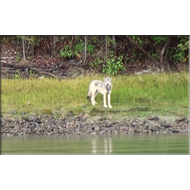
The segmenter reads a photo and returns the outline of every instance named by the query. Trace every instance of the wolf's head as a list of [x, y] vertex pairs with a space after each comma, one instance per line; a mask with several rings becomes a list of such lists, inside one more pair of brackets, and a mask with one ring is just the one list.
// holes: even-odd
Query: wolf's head
[[112, 86], [111, 77], [104, 77], [104, 83], [106, 87], [106, 88], [111, 90]]

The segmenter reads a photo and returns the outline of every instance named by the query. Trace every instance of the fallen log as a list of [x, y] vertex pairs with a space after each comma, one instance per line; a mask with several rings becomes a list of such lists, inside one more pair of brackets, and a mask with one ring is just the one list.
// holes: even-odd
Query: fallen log
[[14, 59], [14, 57], [1, 57], [1, 59]]

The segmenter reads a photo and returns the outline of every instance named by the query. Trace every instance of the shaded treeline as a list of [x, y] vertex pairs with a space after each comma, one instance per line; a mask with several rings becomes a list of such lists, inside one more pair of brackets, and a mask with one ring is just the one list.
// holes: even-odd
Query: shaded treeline
[[31, 62], [39, 57], [52, 57], [59, 63], [73, 59], [78, 60], [84, 68], [89, 68], [101, 73], [114, 74], [125, 72], [126, 68], [134, 65], [143, 69], [146, 68], [155, 68], [161, 71], [166, 71], [179, 70], [182, 65], [188, 66], [188, 46], [189, 40], [188, 36], [122, 36], [112, 35], [108, 36], [73, 36], [66, 36], [1, 36], [2, 49], [1, 50], [2, 56], [12, 56], [16, 62], [20, 62], [22, 60], [30, 61]]

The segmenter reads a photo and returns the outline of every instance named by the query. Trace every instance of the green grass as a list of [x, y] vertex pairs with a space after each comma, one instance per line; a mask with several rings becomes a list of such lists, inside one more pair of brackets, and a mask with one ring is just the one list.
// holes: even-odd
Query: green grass
[[118, 112], [124, 115], [151, 115], [153, 114], [187, 116], [188, 114], [188, 106], [189, 104], [188, 99], [189, 77], [188, 72], [183, 72], [179, 73], [169, 73], [171, 74], [161, 73], [163, 74], [116, 76], [112, 77], [113, 89], [111, 99], [112, 109], [103, 108], [103, 101], [102, 95], [98, 94], [96, 98], [98, 105], [92, 106], [90, 102], [87, 98], [88, 86], [91, 80], [97, 79], [102, 80], [104, 75], [86, 76], [73, 79], [65, 79], [60, 81], [53, 79], [46, 78], [42, 80], [34, 79], [2, 79], [1, 84], [1, 105], [2, 113], [8, 113], [12, 110], [16, 110], [19, 114], [21, 112], [32, 113], [39, 113], [52, 114], [57, 112], [64, 113], [71, 111], [75, 113], [86, 112], [92, 114], [105, 114], [111, 112]]

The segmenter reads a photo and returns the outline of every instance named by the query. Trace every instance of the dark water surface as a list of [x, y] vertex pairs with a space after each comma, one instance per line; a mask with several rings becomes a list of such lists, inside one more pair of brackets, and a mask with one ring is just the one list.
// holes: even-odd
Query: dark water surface
[[45, 155], [54, 154], [189, 154], [188, 137], [188, 133], [181, 133], [179, 134], [148, 134], [118, 135], [107, 136], [93, 135], [88, 135], [76, 136], [72, 135], [68, 136], [49, 136], [9, 137], [1, 137], [1, 154], [47, 154]]

